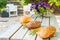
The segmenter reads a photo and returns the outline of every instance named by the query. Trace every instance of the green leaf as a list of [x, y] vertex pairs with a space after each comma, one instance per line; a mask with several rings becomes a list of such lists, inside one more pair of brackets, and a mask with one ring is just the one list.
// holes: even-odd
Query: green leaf
[[42, 7], [38, 6], [38, 8], [40, 11], [40, 13], [44, 13], [45, 11], [46, 10]]
[[49, 0], [50, 5], [51, 4], [55, 3], [56, 6], [60, 6], [60, 0]]
[[37, 32], [39, 31], [37, 29], [33, 29], [35, 30], [30, 31], [30, 35], [34, 36], [36, 33]]
[[33, 9], [34, 13], [37, 15], [38, 15], [38, 11], [37, 13], [36, 9]]
[[60, 6], [60, 1], [58, 1], [57, 3], [56, 1], [56, 6]]
[[26, 27], [26, 24], [23, 24], [23, 29], [27, 28]]
[[21, 0], [21, 2], [22, 6], [27, 5], [29, 4], [30, 0]]

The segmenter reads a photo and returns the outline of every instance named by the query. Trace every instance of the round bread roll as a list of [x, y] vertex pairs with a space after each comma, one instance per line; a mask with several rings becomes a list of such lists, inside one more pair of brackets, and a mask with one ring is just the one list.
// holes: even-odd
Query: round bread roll
[[41, 29], [41, 30], [37, 32], [37, 35], [41, 37], [42, 38], [48, 38], [54, 35], [56, 31], [56, 28], [53, 26], [47, 26]]
[[23, 15], [20, 19], [20, 21], [22, 24], [26, 24], [31, 21], [31, 17], [26, 15], [24, 17]]
[[41, 22], [36, 20], [32, 21], [27, 24], [27, 27], [29, 30], [34, 29], [41, 27]]

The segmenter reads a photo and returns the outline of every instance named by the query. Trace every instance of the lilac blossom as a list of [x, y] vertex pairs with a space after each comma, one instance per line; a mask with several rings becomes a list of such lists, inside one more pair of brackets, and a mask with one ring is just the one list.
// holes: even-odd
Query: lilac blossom
[[53, 6], [49, 6], [51, 5], [45, 2], [43, 2], [43, 6], [46, 7], [51, 8]]
[[39, 11], [38, 6], [40, 6], [44, 8], [49, 7], [47, 8], [52, 8], [52, 6], [49, 6], [51, 5], [46, 2], [41, 2], [34, 4], [33, 2], [31, 5], [30, 11], [31, 9], [31, 12], [34, 7], [38, 13], [40, 13], [40, 9]]
[[37, 12], [41, 13], [40, 12], [38, 8], [39, 5], [38, 4], [34, 4], [32, 3], [30, 8], [31, 12], [33, 8], [35, 8]]

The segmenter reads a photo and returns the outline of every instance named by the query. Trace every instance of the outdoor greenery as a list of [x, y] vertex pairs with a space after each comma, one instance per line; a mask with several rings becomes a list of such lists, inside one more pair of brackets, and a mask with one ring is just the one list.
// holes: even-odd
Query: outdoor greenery
[[39, 2], [41, 0], [21, 0], [21, 4], [24, 6], [25, 5], [29, 5], [27, 4], [31, 3], [35, 1]]
[[1, 9], [6, 7], [7, 1], [8, 0], [0, 0], [0, 11], [1, 13]]
[[21, 4], [23, 5], [27, 5], [28, 4], [30, 0], [21, 0]]
[[[53, 9], [53, 5], [60, 6], [60, 0], [21, 0], [21, 3], [23, 6], [28, 5], [29, 3], [31, 3], [31, 10], [33, 10], [35, 12], [35, 14], [39, 14], [39, 13], [41, 14], [41, 13], [45, 13], [47, 10], [49, 11]], [[33, 5], [35, 5], [35, 9]], [[35, 3], [32, 5], [32, 3]], [[41, 1], [43, 1], [41, 2]]]
[[50, 5], [51, 4], [55, 3], [56, 6], [60, 6], [60, 0], [49, 0]]
[[[39, 2], [41, 0], [21, 0], [21, 3], [24, 7], [24, 5], [28, 5], [30, 3], [36, 1], [34, 2]], [[47, 1], [51, 4], [55, 3], [56, 6], [60, 6], [60, 0], [49, 0]]]

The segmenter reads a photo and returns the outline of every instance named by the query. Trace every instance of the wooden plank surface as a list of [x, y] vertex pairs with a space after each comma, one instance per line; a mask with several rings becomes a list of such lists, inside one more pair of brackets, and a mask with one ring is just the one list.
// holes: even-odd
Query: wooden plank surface
[[[28, 30], [27, 27], [24, 31], [23, 26], [21, 29], [14, 34], [11, 38], [11, 40], [35, 40], [36, 35], [32, 36], [33, 35], [29, 35], [29, 32], [31, 32], [26, 30]], [[57, 36], [52, 38], [50, 38], [50, 40], [55, 40], [60, 39], [59, 36], [60, 38], [60, 33], [59, 35], [60, 31], [59, 33], [60, 30], [59, 29], [60, 27], [59, 27], [56, 19], [54, 15], [51, 15], [51, 19], [50, 17], [51, 22], [50, 20], [52, 26], [55, 26], [57, 30], [56, 35], [57, 33]], [[44, 27], [48, 25], [49, 25], [49, 19], [47, 18], [45, 18], [42, 20], [43, 24], [42, 22], [42, 27]], [[36, 40], [49, 40], [49, 37], [48, 39], [43, 39], [38, 36], [37, 36]], [[35, 20], [39, 20], [40, 22], [41, 19], [39, 17]], [[33, 17], [34, 17], [34, 16], [33, 15]]]
[[[35, 36], [31, 36], [29, 35], [29, 30], [27, 28], [23, 29], [23, 25], [22, 28], [19, 31], [15, 33], [15, 35], [13, 37], [11, 37], [11, 40], [26, 40], [27, 39], [28, 40], [27, 38], [29, 37], [30, 39], [29, 40], [31, 39], [32, 40], [31, 38], [33, 38], [34, 40]], [[36, 15], [33, 15], [31, 16], [33, 20], [36, 20], [37, 17]], [[27, 36], [28, 36], [28, 37]], [[26, 39], [25, 39], [26, 38]]]
[[25, 35], [24, 39], [27, 40], [35, 40], [35, 36], [37, 35], [32, 36], [31, 34], [30, 36], [30, 31], [27, 31], [29, 32]]
[[22, 25], [18, 22], [13, 22], [9, 25], [8, 26], [8, 27], [4, 29], [4, 30], [0, 32], [0, 40], [9, 40], [9, 37]]
[[[38, 35], [37, 40], [55, 40], [59, 39], [60, 40], [60, 29], [59, 31], [60, 26], [58, 24], [56, 19], [54, 15], [51, 15], [50, 22], [51, 25], [56, 27], [57, 31], [56, 32], [56, 37], [53, 37], [49, 39], [50, 38], [46, 39], [43, 39], [39, 38], [39, 37]], [[44, 18], [43, 20], [42, 27], [44, 27], [48, 25], [49, 25], [49, 19], [48, 18]], [[39, 18], [38, 19], [39, 21]]]
[[23, 25], [17, 33], [15, 33], [15, 35], [10, 39], [13, 40], [22, 40], [24, 35], [28, 29], [27, 28], [23, 29]]
[[56, 30], [57, 28], [56, 35], [56, 36], [51, 38], [51, 40], [60, 40], [60, 27], [57, 22], [55, 17], [55, 19], [53, 19], [54, 17], [50, 20], [54, 20], [55, 21], [50, 21], [55, 23], [53, 24], [52, 22], [52, 24], [54, 25], [55, 24]]

